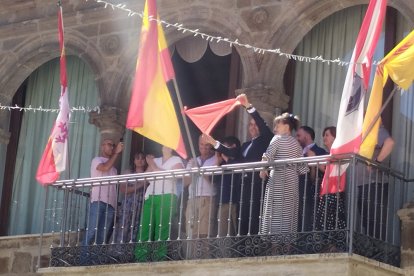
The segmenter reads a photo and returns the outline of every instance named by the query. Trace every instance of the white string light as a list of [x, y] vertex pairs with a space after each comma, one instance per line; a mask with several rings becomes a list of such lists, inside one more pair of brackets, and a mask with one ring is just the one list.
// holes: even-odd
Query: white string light
[[[213, 42], [216, 41], [217, 43], [221, 42], [228, 43], [230, 47], [236, 45], [247, 49], [252, 50], [256, 53], [262, 54], [269, 53], [275, 54], [283, 57], [297, 61], [309, 63], [313, 61], [329, 64], [337, 64], [340, 66], [347, 66], [352, 63], [349, 61], [344, 61], [338, 58], [334, 59], [326, 59], [321, 56], [310, 57], [285, 53], [280, 50], [280, 48], [272, 49], [268, 49], [254, 46], [247, 44], [241, 43], [238, 39], [232, 40], [228, 38], [217, 36], [210, 35], [199, 31], [199, 29], [190, 29], [183, 27], [183, 24], [179, 23], [170, 23], [163, 20], [159, 20], [149, 15], [149, 21], [156, 21], [167, 28], [172, 27], [183, 33], [183, 34], [187, 32], [192, 33], [194, 37], [198, 36], [205, 40]], [[144, 16], [142, 12], [137, 12], [130, 9], [126, 7], [126, 4], [115, 4], [108, 2], [104, 0], [91, 0], [103, 4], [106, 9], [109, 5], [113, 10], [118, 9], [122, 10], [128, 13], [128, 16], [133, 16], [137, 15], [142, 18]], [[378, 65], [379, 61], [373, 61], [371, 65]], [[87, 2], [90, 0], [84, 0]]]
[[[21, 107], [16, 105], [14, 106], [8, 106], [2, 105], [0, 102], [0, 110], [5, 110], [10, 111], [15, 110], [27, 112], [29, 111], [35, 112], [39, 111], [40, 112], [45, 112], [58, 113], [60, 109], [56, 109], [44, 108], [41, 106], [37, 107], [33, 107], [30, 105], [27, 107]], [[100, 108], [99, 106], [93, 107], [87, 107], [79, 106], [77, 107], [71, 107], [70, 112], [82, 112], [86, 113], [95, 112], [100, 113]]]

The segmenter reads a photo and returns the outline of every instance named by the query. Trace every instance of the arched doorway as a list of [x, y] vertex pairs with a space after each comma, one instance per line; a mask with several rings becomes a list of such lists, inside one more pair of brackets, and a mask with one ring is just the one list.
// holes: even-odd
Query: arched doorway
[[[235, 90], [241, 86], [241, 66], [240, 57], [234, 47], [232, 48], [225, 44], [220, 44], [221, 48], [206, 41], [199, 38], [188, 37], [179, 41], [170, 47], [170, 51], [179, 91], [178, 92], [184, 106], [191, 108], [200, 106], [236, 97]], [[235, 135], [237, 126], [237, 113], [235, 112], [229, 114], [222, 119], [215, 128], [212, 134], [215, 138], [220, 139], [228, 135]], [[131, 139], [131, 153], [142, 150], [147, 153], [156, 154], [161, 154], [160, 149], [158, 144], [151, 141], [134, 132], [133, 131]], [[176, 93], [173, 85], [169, 85], [170, 93], [175, 105], [178, 118], [181, 124], [182, 135], [186, 141], [188, 138], [183, 124]], [[187, 119], [189, 126], [191, 138], [197, 152], [197, 143], [200, 132], [196, 126], [191, 121]], [[130, 135], [129, 130], [126, 135]], [[190, 153], [189, 147], [187, 150]]]
[[[7, 217], [2, 217], [2, 234], [14, 235], [23, 234], [39, 233], [42, 221], [40, 213], [43, 205], [41, 203], [45, 201], [43, 188], [35, 180], [36, 170], [57, 114], [48, 109], [58, 109], [58, 104], [60, 93], [59, 70], [59, 57], [42, 65], [31, 74], [19, 90], [15, 97], [20, 102], [21, 106], [30, 107], [42, 107], [42, 111], [28, 111], [20, 115], [21, 119], [10, 121], [10, 130], [17, 130], [12, 140], [16, 143], [10, 143], [7, 152], [15, 152], [16, 160], [6, 159], [6, 166], [14, 169], [5, 171], [2, 198], [2, 214], [7, 213]], [[88, 123], [89, 117], [88, 112], [71, 112], [69, 136], [69, 165], [66, 171], [61, 174], [61, 179], [89, 177], [90, 160], [96, 155], [99, 143], [98, 129]], [[98, 107], [98, 93], [93, 73], [86, 63], [76, 56], [67, 56], [67, 63], [68, 85], [70, 106], [75, 107]], [[60, 199], [48, 199], [57, 201]]]
[[[335, 126], [337, 122], [337, 117], [347, 70], [347, 66], [317, 62], [308, 62], [290, 61], [289, 67], [290, 76], [285, 73], [285, 80], [291, 84], [291, 108], [292, 112], [301, 116], [303, 124], [313, 127], [316, 133], [316, 143], [322, 144], [322, 130], [328, 126]], [[355, 43], [367, 6], [354, 6], [337, 12], [326, 18], [318, 24], [304, 37], [295, 50], [295, 54], [309, 57], [322, 56], [326, 59], [334, 59], [338, 58], [343, 61], [350, 60]], [[393, 101], [382, 114], [382, 120], [385, 127], [389, 130], [396, 142], [391, 157], [391, 167], [398, 171], [402, 171], [405, 176], [411, 178], [414, 172], [414, 164], [410, 148], [414, 141], [414, 122], [412, 112], [407, 116], [403, 115], [403, 110], [412, 110], [412, 98], [409, 93], [401, 93], [401, 95], [395, 95]], [[374, 61], [379, 61], [405, 36], [412, 30], [414, 26], [397, 11], [393, 8], [387, 6], [387, 13], [382, 33], [374, 55]], [[413, 188], [406, 184], [395, 183], [387, 198], [391, 224], [395, 240], [399, 240], [399, 220], [396, 213], [403, 203], [413, 199]], [[384, 101], [393, 88], [391, 83], [384, 88]], [[393, 124], [405, 126], [392, 128]], [[375, 66], [373, 66], [371, 81], [372, 82]], [[358, 185], [365, 184], [360, 179]], [[402, 100], [404, 96], [405, 94], [406, 100]], [[352, 177], [352, 172], [348, 173]]]

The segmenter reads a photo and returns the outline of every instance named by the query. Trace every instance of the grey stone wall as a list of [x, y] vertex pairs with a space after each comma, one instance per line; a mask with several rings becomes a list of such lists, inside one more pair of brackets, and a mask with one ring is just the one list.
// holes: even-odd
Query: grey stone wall
[[41, 252], [39, 251], [40, 245], [39, 243], [40, 239], [39, 235], [26, 235], [24, 236], [0, 237], [0, 275], [6, 274], [9, 275], [30, 275], [35, 273], [37, 269], [39, 254], [40, 252], [40, 267], [49, 267], [50, 251], [50, 247], [51, 245], [55, 246], [59, 244], [59, 240], [56, 234], [54, 237], [48, 235], [44, 235], [42, 243], [42, 248]]
[[407, 270], [407, 275], [414, 275], [414, 234], [413, 236], [414, 230], [414, 202], [408, 202], [403, 209], [398, 210], [398, 215], [401, 221], [401, 267]]
[[[160, 18], [173, 23], [182, 23], [185, 27], [195, 29], [208, 33], [213, 33], [251, 45], [264, 48], [280, 48], [283, 52], [292, 53], [305, 34], [323, 19], [335, 12], [354, 5], [367, 4], [368, 0], [225, 0], [212, 0], [208, 1], [196, 0], [158, 0]], [[127, 112], [130, 94], [130, 83], [134, 73], [141, 22], [141, 18], [137, 16], [129, 17], [126, 12], [110, 8], [91, 0], [63, 0], [66, 53], [78, 56], [90, 65], [95, 75], [99, 93], [99, 99], [102, 106], [113, 107]], [[23, 1], [3, 0], [0, 4], [0, 100], [3, 105], [9, 104], [16, 90], [29, 75], [43, 63], [58, 56], [56, 1], [30, 0]], [[288, 100], [284, 96], [283, 76], [288, 59], [274, 54], [257, 54], [251, 49], [237, 47], [243, 68], [242, 89], [255, 89], [263, 86], [281, 101], [272, 102], [273, 107], [268, 105], [258, 106], [262, 111], [273, 113], [274, 108], [286, 109]], [[400, 0], [390, 0], [387, 4], [395, 8], [409, 20], [414, 20], [414, 1]], [[180, 32], [172, 28], [165, 29], [168, 43], [172, 44], [189, 34]], [[128, 0], [123, 2], [128, 8], [139, 12], [143, 10], [143, 1]], [[6, 119], [2, 114], [0, 122], [0, 129]]]
[[[282, 256], [224, 259], [196, 260], [150, 263], [107, 265], [84, 267], [49, 267], [50, 247], [59, 246], [59, 234], [45, 234], [42, 239], [42, 251], [39, 251], [40, 235], [29, 235], [5, 237], [0, 237], [0, 275], [106, 275], [120, 274], [125, 275], [137, 275], [138, 270], [140, 275], [223, 275], [266, 275], [322, 275], [327, 272], [331, 275], [353, 276], [358, 275], [413, 275], [414, 271], [411, 266], [407, 266], [402, 269], [398, 268], [354, 254], [340, 253]], [[40, 269], [38, 269], [38, 262], [40, 252]]]
[[54, 268], [41, 269], [39, 272], [45, 275], [54, 275], [58, 276], [69, 275], [113, 275], [114, 272], [124, 275], [166, 275], [232, 275], [236, 276], [243, 275], [266, 275], [283, 276], [287, 275], [308, 276], [333, 275], [344, 276], [367, 276], [371, 275], [382, 276], [400, 276], [405, 275], [403, 270], [377, 262], [363, 258], [357, 255], [339, 254], [322, 254], [320, 255], [305, 255], [274, 257], [265, 257], [230, 259], [197, 260], [185, 261], [149, 263], [84, 267]]

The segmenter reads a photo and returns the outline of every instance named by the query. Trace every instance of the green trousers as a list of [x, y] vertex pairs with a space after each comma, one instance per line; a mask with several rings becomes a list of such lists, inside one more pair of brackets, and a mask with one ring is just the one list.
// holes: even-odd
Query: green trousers
[[135, 249], [135, 259], [140, 262], [151, 261], [160, 261], [166, 258], [167, 252], [167, 245], [162, 242], [157, 242], [166, 240], [170, 237], [170, 233], [172, 220], [176, 214], [177, 206], [177, 196], [174, 194], [167, 194], [163, 195], [150, 195], [149, 198], [144, 201], [143, 212], [141, 218], [140, 227], [137, 236], [138, 243]]

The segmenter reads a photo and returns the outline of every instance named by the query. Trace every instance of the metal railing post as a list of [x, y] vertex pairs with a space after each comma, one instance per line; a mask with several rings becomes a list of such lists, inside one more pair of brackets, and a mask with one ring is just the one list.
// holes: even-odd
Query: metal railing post
[[351, 163], [352, 163], [351, 170], [350, 197], [349, 202], [351, 210], [352, 211], [348, 214], [349, 218], [348, 220], [349, 224], [348, 223], [349, 227], [348, 229], [349, 233], [349, 242], [348, 240], [349, 245], [348, 254], [351, 255], [353, 254], [354, 229], [355, 220], [356, 204], [355, 206], [356, 186], [356, 180], [355, 182], [356, 174], [355, 176], [356, 168], [356, 159], [355, 154], [352, 158]]
[[[187, 204], [187, 217], [184, 209], [187, 196], [181, 197], [176, 206], [163, 199], [157, 213], [153, 201], [149, 201], [145, 207], [149, 217], [169, 214], [168, 229], [168, 237], [157, 235], [149, 240], [139, 236], [146, 231], [138, 231], [138, 244], [148, 247], [152, 252], [158, 250], [158, 244], [168, 247], [166, 259], [183, 259], [229, 257], [249, 257], [271, 255], [301, 254], [335, 252], [345, 252], [349, 256], [357, 254], [382, 262], [394, 264], [398, 258], [400, 241], [392, 236], [398, 235], [396, 216], [382, 219], [385, 214], [399, 208], [404, 195], [396, 194], [395, 201], [388, 200], [388, 209], [385, 208], [386, 195], [383, 191], [386, 174], [401, 185], [407, 182], [400, 174], [379, 164], [372, 163], [372, 178], [367, 172], [365, 163], [370, 164], [369, 160], [354, 154], [345, 155], [325, 156], [277, 160], [266, 163], [270, 170], [280, 171], [280, 181], [286, 183], [286, 170], [299, 171], [298, 167], [308, 163], [308, 167], [323, 165], [327, 165], [325, 174], [329, 173], [329, 165], [337, 165], [342, 169], [347, 166], [346, 188], [343, 193], [337, 190], [332, 196], [333, 202], [327, 202], [329, 197], [319, 198], [316, 189], [312, 196], [316, 200], [309, 206], [309, 197], [303, 196], [302, 216], [297, 219], [296, 209], [288, 216], [277, 216], [275, 212], [266, 213], [263, 206], [274, 207], [281, 202], [284, 207], [291, 210], [284, 192], [288, 188], [281, 186], [280, 201], [274, 202], [266, 199], [262, 190], [260, 198], [260, 215], [252, 213], [252, 204], [258, 202], [252, 196], [252, 183], [254, 174], [264, 167], [264, 163], [258, 162], [196, 168], [84, 179], [59, 181], [53, 185], [54, 190], [46, 191], [46, 196], [51, 200], [48, 208], [48, 198], [44, 202], [42, 231], [40, 239], [38, 267], [40, 267], [43, 233], [53, 218], [52, 228], [59, 227], [60, 248], [53, 249], [53, 266], [78, 265], [84, 263], [69, 258], [68, 253], [79, 252], [72, 241], [73, 225], [77, 224], [78, 236], [76, 246], [80, 244], [79, 240], [82, 220], [90, 215], [85, 209], [83, 204], [90, 205], [83, 190], [92, 187], [99, 189], [123, 185], [129, 181], [157, 181], [163, 186], [161, 194], [170, 193], [165, 183], [181, 179], [183, 183], [192, 180], [188, 196], [193, 199], [192, 204]], [[215, 221], [208, 220], [207, 238], [200, 231], [199, 219], [192, 208], [196, 208], [197, 183], [198, 179], [204, 177], [210, 180], [214, 178], [220, 192], [217, 197], [218, 211], [212, 208], [214, 197], [205, 198], [211, 209], [205, 214], [211, 218], [217, 214]], [[109, 250], [98, 250], [103, 246], [84, 248], [90, 250], [91, 261], [99, 260], [99, 264], [110, 264], [134, 261], [135, 243], [124, 247], [116, 245], [116, 247], [106, 246]], [[372, 192], [371, 197], [380, 204], [379, 209], [372, 209], [371, 214], [377, 219], [371, 229], [364, 230], [362, 219], [366, 220], [365, 210], [360, 201], [365, 193], [361, 185], [366, 183], [360, 177], [364, 171], [368, 179], [379, 183], [376, 193]], [[238, 220], [233, 233], [232, 226], [231, 209], [234, 197], [232, 187], [238, 184], [237, 196], [240, 191]], [[365, 248], [359, 241], [370, 240], [379, 236], [368, 234], [373, 230], [390, 239], [373, 243], [369, 248]], [[337, 212], [330, 212], [335, 222], [334, 229], [327, 224], [328, 203], [332, 203]], [[132, 232], [133, 226], [124, 221], [123, 228], [130, 227], [131, 233], [128, 237], [123, 233], [122, 241], [133, 239]], [[305, 175], [302, 181], [305, 189], [312, 184], [313, 176]], [[346, 196], [346, 225], [344, 229], [342, 206], [344, 193]], [[259, 233], [252, 231], [254, 217], [259, 219]], [[144, 225], [153, 230], [168, 227], [164, 224], [149, 225]], [[244, 215], [249, 219], [245, 221], [247, 233], [242, 232], [241, 220]], [[306, 217], [307, 207], [313, 208], [313, 217], [310, 223], [310, 217]], [[385, 228], [381, 233], [382, 225], [391, 220], [394, 228]], [[298, 234], [296, 224], [302, 220], [302, 233]], [[265, 181], [261, 180], [261, 185], [254, 187], [256, 191], [264, 189]], [[320, 174], [315, 175], [315, 183], [319, 186]], [[254, 249], [246, 247], [253, 242], [257, 243]], [[271, 227], [271, 219], [275, 219], [275, 227]], [[102, 220], [109, 220], [108, 211]], [[229, 204], [229, 209], [224, 212], [225, 204]], [[114, 228], [113, 235], [122, 228]], [[144, 261], [155, 261], [151, 256]], [[118, 251], [124, 248], [131, 251], [125, 252]], [[95, 227], [96, 221], [87, 227]], [[247, 193], [244, 202], [242, 193]], [[56, 216], [57, 209], [63, 212]], [[312, 233], [308, 233], [308, 227], [312, 228]], [[246, 214], [241, 214], [242, 209], [246, 210]], [[242, 176], [253, 175], [246, 179]], [[89, 229], [96, 233], [97, 229]], [[56, 194], [49, 193], [56, 190]], [[188, 236], [183, 239], [184, 233]], [[139, 215], [133, 213], [132, 217]]]
[[43, 206], [41, 229], [40, 230], [39, 249], [36, 271], [37, 270], [40, 268], [40, 263], [42, 251], [43, 241], [43, 236], [46, 213], [46, 206], [48, 199], [48, 186], [46, 186], [44, 187], [45, 191], [45, 198]]

